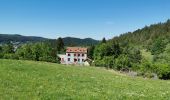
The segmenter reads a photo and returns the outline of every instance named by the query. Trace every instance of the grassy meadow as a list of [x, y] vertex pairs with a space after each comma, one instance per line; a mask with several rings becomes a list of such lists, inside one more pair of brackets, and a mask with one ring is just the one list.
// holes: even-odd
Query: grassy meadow
[[41, 100], [39, 99], [48, 100], [63, 100], [67, 99], [82, 100], [91, 100], [89, 99], [102, 100], [106, 99], [113, 100], [120, 100], [124, 99], [129, 100], [166, 100], [170, 99], [170, 81], [156, 80], [149, 79], [145, 79], [138, 77], [130, 77], [111, 70], [106, 70], [102, 68], [88, 67], [72, 66], [68, 66], [51, 63], [41, 62], [14, 60], [7, 60], [1, 59], [0, 62], [0, 100]]

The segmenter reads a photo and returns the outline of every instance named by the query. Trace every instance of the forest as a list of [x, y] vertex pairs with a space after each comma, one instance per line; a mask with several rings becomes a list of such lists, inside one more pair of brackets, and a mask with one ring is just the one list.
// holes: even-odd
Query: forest
[[12, 43], [10, 42], [7, 43], [1, 46], [0, 47], [0, 58], [9, 59], [27, 60], [44, 61], [56, 63], [59, 63], [59, 58], [58, 60], [57, 54], [60, 53], [64, 52], [64, 44], [62, 40], [62, 38], [58, 38], [55, 42], [56, 47], [55, 45], [54, 47], [54, 40], [53, 42], [49, 41], [40, 42], [32, 43], [32, 42], [24, 44], [20, 46], [15, 49]]
[[104, 41], [95, 47], [93, 56], [94, 60], [94, 65], [97, 66], [105, 66], [105, 67], [120, 71], [120, 70], [127, 71], [133, 71], [137, 72], [137, 75], [140, 76], [151, 78], [157, 75], [158, 78], [163, 79], [170, 79], [170, 20], [167, 20], [167, 22], [163, 23], [154, 24], [149, 26], [145, 26], [144, 28], [136, 30], [137, 31], [126, 33], [114, 38], [107, 41], [104, 39], [102, 40]]
[[[170, 20], [166, 20], [168, 21], [164, 23], [159, 23], [148, 26], [146, 26], [133, 32], [128, 32], [120, 35], [109, 40], [104, 39], [98, 44], [93, 44], [85, 47], [88, 47], [88, 57], [94, 61], [90, 64], [93, 66], [100, 67], [105, 67], [108, 69], [113, 69], [119, 71], [127, 72], [131, 72], [133, 71], [137, 73], [137, 76], [140, 76], [148, 78], [152, 78], [156, 76], [160, 79], [166, 79], [164, 80], [170, 79]], [[58, 39], [50, 41], [49, 40], [41, 42], [31, 43], [27, 43], [15, 49], [13, 45], [9, 42], [5, 44], [0, 46], [0, 58], [9, 59], [27, 60], [44, 61], [56, 63], [59, 63], [59, 59], [57, 56], [58, 53], [65, 53], [65, 50], [66, 46], [62, 38], [58, 38]], [[73, 44], [68, 44], [71, 46], [76, 46]]]

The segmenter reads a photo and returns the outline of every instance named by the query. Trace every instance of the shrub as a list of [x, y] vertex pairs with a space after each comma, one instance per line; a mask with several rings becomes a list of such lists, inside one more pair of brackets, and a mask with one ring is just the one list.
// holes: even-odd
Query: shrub
[[104, 67], [111, 68], [115, 67], [113, 66], [113, 62], [114, 58], [110, 56], [107, 56], [103, 58], [103, 61]]
[[142, 62], [139, 66], [139, 71], [143, 73], [152, 72], [153, 72], [153, 64], [151, 62], [146, 61]]
[[120, 55], [119, 57], [115, 59], [115, 61], [114, 66], [115, 66], [117, 70], [125, 69], [129, 69], [131, 66], [129, 59], [127, 56], [128, 55]]
[[0, 53], [0, 58], [3, 58], [4, 54], [2, 53]]
[[161, 79], [166, 79], [164, 80], [170, 79], [170, 68], [168, 64], [161, 64], [158, 63], [154, 64], [154, 71], [159, 75], [157, 76]]
[[18, 60], [19, 59], [18, 55], [11, 53], [7, 53], [9, 54], [4, 54], [3, 58], [6, 59], [17, 59]]

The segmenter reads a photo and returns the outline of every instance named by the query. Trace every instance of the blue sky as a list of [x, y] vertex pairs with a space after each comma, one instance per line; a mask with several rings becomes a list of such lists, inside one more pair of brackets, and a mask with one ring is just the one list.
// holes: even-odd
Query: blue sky
[[144, 26], [160, 22], [164, 22], [170, 18], [170, 0], [0, 0], [0, 33], [5, 34], [19, 34], [29, 36], [40, 36], [48, 38], [52, 38], [65, 37], [69, 36], [74, 37], [85, 38], [89, 37], [100, 40], [104, 37], [108, 39], [118, 35], [129, 31], [133, 31]]

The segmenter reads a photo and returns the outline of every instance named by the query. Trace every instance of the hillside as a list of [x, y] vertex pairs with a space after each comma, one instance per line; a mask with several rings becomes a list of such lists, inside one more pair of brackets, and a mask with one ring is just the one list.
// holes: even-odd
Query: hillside
[[169, 40], [170, 38], [170, 20], [167, 20], [167, 22], [161, 23], [153, 24], [149, 26], [145, 26], [144, 28], [136, 30], [137, 31], [132, 32], [128, 32], [124, 34], [122, 34], [118, 37], [115, 37], [109, 41], [118, 41], [120, 43], [125, 43], [127, 42], [133, 45], [138, 46], [147, 46], [147, 47], [152, 45], [154, 44], [156, 40], [161, 39], [165, 39]]
[[124, 99], [129, 100], [139, 100], [137, 99], [146, 100], [168, 100], [170, 97], [169, 92], [170, 94], [170, 81], [166, 81], [146, 79], [135, 77], [129, 77], [125, 75], [116, 72], [94, 67], [90, 67], [68, 66], [55, 64], [51, 63], [40, 62], [26, 61], [8, 60], [4, 60], [0, 59], [0, 99], [2, 100], [7, 99], [5, 100], [14, 99], [28, 99], [26, 98], [33, 99], [48, 99], [52, 100], [61, 99], [61, 100], [68, 99], [86, 99], [84, 100], [91, 99], [98, 99], [103, 100], [105, 99], [120, 100]]
[[[9, 34], [0, 34], [0, 43], [4, 43], [9, 41], [18, 42], [24, 43], [29, 42], [37, 42], [51, 40], [49, 41], [54, 41], [54, 39], [50, 39], [41, 37], [31, 36], [24, 36], [16, 34], [13, 35]], [[63, 39], [63, 40], [66, 46], [70, 45], [79, 46], [84, 46], [84, 45], [86, 46], [98, 44], [99, 42], [100, 41], [89, 38], [82, 39], [78, 38], [70, 37], [66, 37], [64, 38]]]

